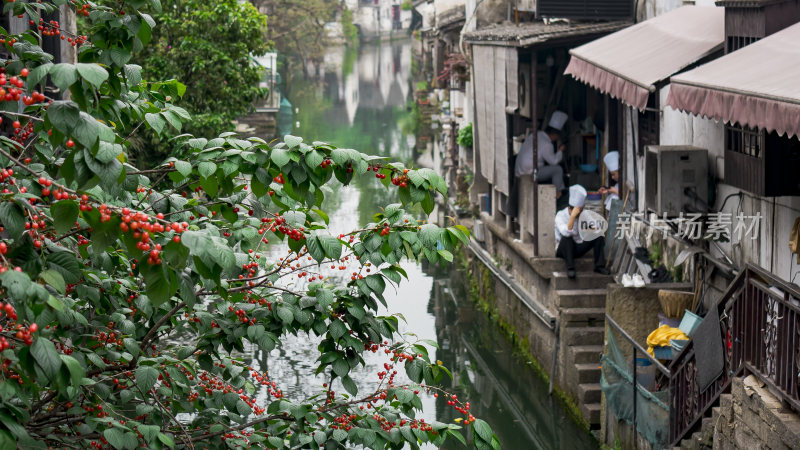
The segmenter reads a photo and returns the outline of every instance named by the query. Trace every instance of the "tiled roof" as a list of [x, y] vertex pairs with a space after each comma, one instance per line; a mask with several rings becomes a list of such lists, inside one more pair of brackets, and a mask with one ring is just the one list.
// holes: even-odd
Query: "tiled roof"
[[489, 43], [504, 44], [510, 46], [525, 46], [560, 38], [589, 34], [610, 33], [629, 26], [632, 22], [625, 21], [603, 22], [572, 22], [560, 21], [547, 24], [541, 21], [525, 22], [518, 25], [508, 22], [488, 26], [465, 34], [465, 41], [473, 43]]

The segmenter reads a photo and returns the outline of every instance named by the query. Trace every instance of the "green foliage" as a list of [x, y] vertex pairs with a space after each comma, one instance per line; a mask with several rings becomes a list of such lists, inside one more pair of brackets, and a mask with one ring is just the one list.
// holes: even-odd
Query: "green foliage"
[[[147, 79], [178, 79], [191, 88], [185, 94], [179, 104], [192, 114], [192, 120], [184, 124], [184, 131], [200, 136], [211, 138], [228, 129], [232, 120], [248, 112], [255, 100], [265, 95], [258, 86], [263, 73], [251, 57], [263, 54], [270, 49], [265, 37], [267, 20], [251, 3], [234, 0], [203, 1], [199, 0], [161, 0], [162, 12], [154, 14], [154, 18], [160, 25], [152, 30], [152, 44], [134, 55], [134, 61], [143, 67], [143, 76]], [[139, 162], [158, 160], [170, 153], [171, 147], [148, 132], [139, 142]]]
[[409, 11], [413, 10], [413, 2], [410, 0], [404, 0], [402, 4], [401, 5], [401, 9], [405, 11]]
[[[15, 59], [4, 63], [10, 78], [6, 88], [24, 89], [25, 103], [6, 102], [4, 116], [21, 122], [13, 140], [0, 135], [0, 299], [3, 313], [0, 317], [0, 448], [233, 448], [256, 447], [396, 448], [463, 439], [459, 425], [417, 421], [422, 392], [432, 389], [448, 370], [432, 361], [422, 343], [397, 339], [398, 317], [377, 314], [385, 290], [406, 277], [400, 263], [403, 258], [450, 262], [456, 247], [469, 239], [466, 228], [422, 225], [407, 210], [418, 207], [430, 214], [435, 195], [447, 195], [444, 179], [431, 169], [412, 170], [383, 158], [290, 136], [276, 145], [226, 132], [212, 138], [183, 133], [173, 138], [177, 153], [143, 171], [130, 162], [132, 134], [143, 128], [160, 140], [187, 128], [196, 119], [177, 103], [191, 96], [198, 83], [169, 80], [174, 74], [130, 63], [155, 35], [164, 44], [150, 13], [180, 16], [188, 2], [125, 0], [110, 5], [74, 4], [86, 36], [77, 37], [80, 62], [56, 64], [35, 42], [53, 38], [30, 30], [19, 36], [4, 36]], [[234, 357], [247, 349], [269, 352], [288, 334], [312, 334], [320, 340], [315, 370], [342, 384], [348, 394], [333, 392], [332, 384], [306, 399], [285, 400], [277, 382]], [[377, 175], [401, 200], [376, 212], [372, 224], [344, 234], [332, 233], [323, 206], [328, 183], [348, 184], [361, 177]], [[360, 394], [350, 374], [364, 364], [364, 353], [384, 351], [392, 366], [402, 365], [413, 384], [401, 385], [385, 380]], [[5, 9], [34, 19], [65, 1], [6, 2]], [[479, 446], [498, 448], [490, 429], [466, 412], [464, 419]], [[49, 100], [36, 89], [46, 78], [70, 93], [67, 100]], [[354, 275], [346, 279], [321, 275], [321, 267], [332, 265]], [[291, 250], [278, 259], [268, 246], [283, 241]], [[222, 14], [210, 28], [231, 26]]]
[[351, 11], [346, 7], [344, 7], [341, 17], [341, 23], [343, 34], [345, 38], [345, 41], [349, 47], [352, 46], [357, 46], [359, 41], [358, 29], [353, 22], [353, 15]]
[[459, 129], [457, 139], [457, 144], [467, 147], [472, 147], [473, 143], [473, 128], [472, 123], [470, 123], [464, 127]]

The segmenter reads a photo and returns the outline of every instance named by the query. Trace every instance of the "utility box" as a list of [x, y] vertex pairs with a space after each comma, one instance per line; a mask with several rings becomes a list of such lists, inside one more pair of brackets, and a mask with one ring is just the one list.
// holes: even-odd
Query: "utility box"
[[708, 211], [708, 150], [691, 146], [647, 146], [645, 158], [645, 181], [644, 186], [645, 208], [656, 213], [660, 216], [665, 214], [670, 217], [678, 216], [681, 212], [688, 213], [704, 213]]

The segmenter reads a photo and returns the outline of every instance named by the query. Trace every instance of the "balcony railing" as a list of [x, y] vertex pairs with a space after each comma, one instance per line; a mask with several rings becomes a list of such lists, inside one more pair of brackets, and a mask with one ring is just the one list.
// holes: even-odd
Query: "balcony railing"
[[800, 364], [800, 289], [757, 267], [749, 265], [733, 281], [716, 307], [719, 314], [719, 323], [724, 349], [724, 371], [705, 391], [700, 391], [697, 381], [697, 367], [693, 341], [689, 341], [680, 354], [670, 365], [670, 387], [672, 394], [670, 418], [670, 442], [674, 447], [697, 425], [716, 402], [720, 395], [728, 390], [732, 379], [746, 371], [758, 377], [791, 406], [800, 411], [800, 398], [798, 391]]

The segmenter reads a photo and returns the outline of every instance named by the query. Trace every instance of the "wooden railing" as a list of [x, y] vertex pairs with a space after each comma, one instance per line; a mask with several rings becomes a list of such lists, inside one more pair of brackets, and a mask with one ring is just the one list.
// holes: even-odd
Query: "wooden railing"
[[728, 390], [733, 377], [745, 371], [758, 377], [784, 400], [800, 411], [800, 397], [798, 393], [800, 378], [800, 290], [758, 267], [749, 265], [733, 281], [717, 305], [724, 352], [724, 371], [705, 391], [700, 391], [697, 382], [697, 368], [693, 341], [689, 342], [670, 366], [670, 387], [672, 394], [669, 437], [673, 447], [698, 424], [721, 395]]

